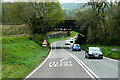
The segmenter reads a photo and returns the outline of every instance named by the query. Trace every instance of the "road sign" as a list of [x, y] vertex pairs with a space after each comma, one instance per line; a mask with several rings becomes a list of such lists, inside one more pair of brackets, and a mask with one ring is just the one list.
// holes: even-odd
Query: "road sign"
[[52, 39], [54, 35], [52, 33]]
[[46, 39], [45, 38], [43, 42], [42, 45], [42, 46], [46, 47], [48, 44]]
[[53, 38], [53, 33], [52, 36]]

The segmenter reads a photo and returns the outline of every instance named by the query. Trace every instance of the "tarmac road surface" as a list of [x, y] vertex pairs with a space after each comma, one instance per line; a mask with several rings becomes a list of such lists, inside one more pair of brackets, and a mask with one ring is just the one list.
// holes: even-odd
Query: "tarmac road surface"
[[73, 51], [71, 50], [71, 46], [69, 45], [65, 45], [65, 41], [57, 41], [59, 42], [55, 42], [51, 44], [51, 50], [48, 56], [44, 61], [43, 63], [42, 63], [34, 70], [27, 76], [25, 77], [28, 78], [72, 78], [95, 79], [99, 78], [103, 79], [102, 78], [106, 79], [107, 78], [112, 78], [107, 80], [118, 80], [118, 61], [111, 60], [107, 58], [101, 59], [88, 59], [84, 58], [84, 55], [85, 51]]

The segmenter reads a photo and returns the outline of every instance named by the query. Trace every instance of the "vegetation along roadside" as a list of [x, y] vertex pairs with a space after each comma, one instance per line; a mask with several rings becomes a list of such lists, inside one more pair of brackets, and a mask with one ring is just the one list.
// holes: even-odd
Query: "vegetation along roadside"
[[[42, 47], [38, 44], [31, 40], [30, 40], [29, 36], [18, 36], [20, 37], [16, 36], [18, 37], [4, 37], [3, 40], [3, 44], [2, 42], [3, 47], [2, 48], [3, 53], [2, 57], [3, 55], [2, 64], [2, 75], [3, 79], [10, 78], [23, 78], [38, 65], [46, 58], [50, 49], [49, 48], [49, 47], [46, 48]], [[55, 41], [64, 40], [65, 40], [75, 35], [76, 34], [75, 32], [71, 32], [71, 36], [62, 38], [56, 38], [48, 39], [48, 43], [50, 43], [50, 44]]]

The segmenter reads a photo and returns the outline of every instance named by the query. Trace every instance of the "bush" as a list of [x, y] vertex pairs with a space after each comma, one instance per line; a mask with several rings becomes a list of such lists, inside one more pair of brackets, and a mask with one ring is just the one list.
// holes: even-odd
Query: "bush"
[[35, 34], [33, 37], [33, 41], [40, 45], [41, 47], [42, 45], [42, 43], [45, 38], [42, 34]]
[[83, 37], [79, 34], [75, 42], [76, 44], [80, 44], [80, 46], [83, 42], [83, 38], [85, 37]]

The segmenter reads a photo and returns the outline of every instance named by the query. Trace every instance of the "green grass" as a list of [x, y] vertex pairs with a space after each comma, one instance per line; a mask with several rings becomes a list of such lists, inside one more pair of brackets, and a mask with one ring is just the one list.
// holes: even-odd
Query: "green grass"
[[[85, 50], [89, 47], [99, 47], [102, 51], [104, 56], [115, 59], [119, 59], [120, 58], [120, 46], [107, 46], [99, 45], [95, 45], [83, 44], [82, 47], [83, 50]], [[119, 49], [119, 51], [115, 52], [112, 52], [111, 54], [111, 49]]]
[[5, 78], [23, 78], [31, 71], [39, 64], [42, 62], [47, 55], [49, 51], [49, 48], [44, 48], [40, 46], [34, 42], [29, 40], [29, 37], [5, 37], [4, 39], [3, 37], [2, 53], [2, 77]]
[[48, 39], [49, 44], [50, 44], [56, 41], [66, 40], [76, 35], [76, 32], [72, 31], [70, 34], [72, 35], [70, 36], [69, 36], [62, 38], [52, 38]]
[[[2, 58], [2, 78], [23, 78], [39, 64], [42, 62], [47, 55], [49, 51], [49, 48], [44, 48], [40, 46], [36, 43], [30, 40], [29, 41], [29, 36], [20, 36], [18, 37], [4, 37], [2, 42], [2, 55], [3, 53]], [[64, 39], [60, 38], [56, 38], [48, 39], [48, 42], [51, 44], [53, 42], [67, 39], [71, 37], [75, 36], [76, 32], [71, 32], [71, 36], [63, 38]]]

